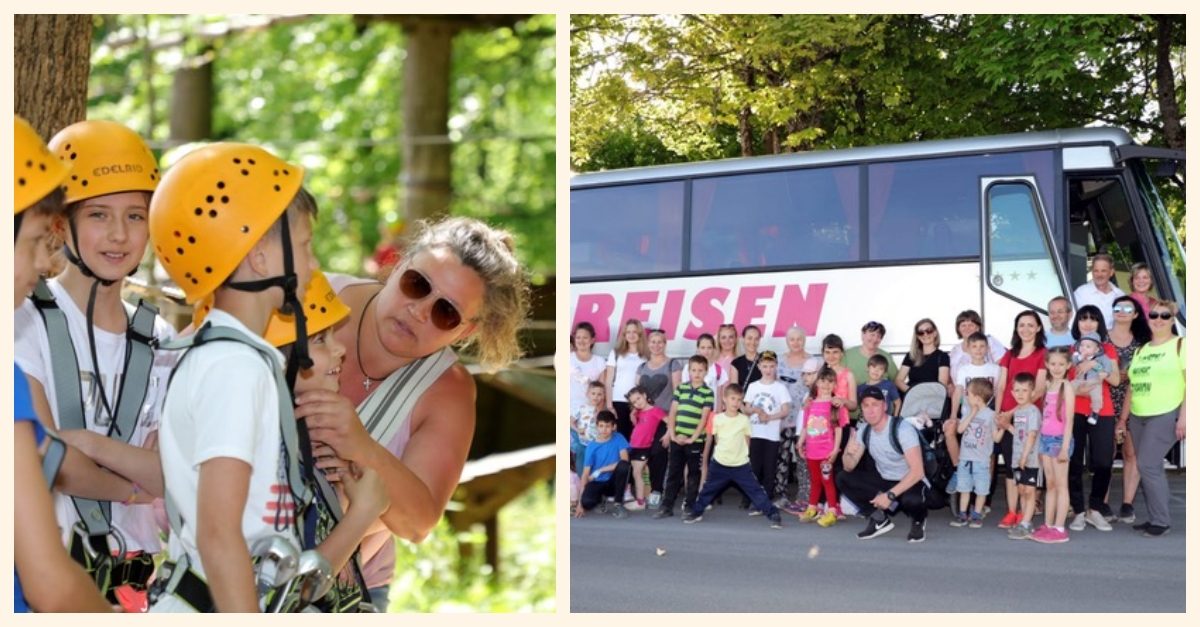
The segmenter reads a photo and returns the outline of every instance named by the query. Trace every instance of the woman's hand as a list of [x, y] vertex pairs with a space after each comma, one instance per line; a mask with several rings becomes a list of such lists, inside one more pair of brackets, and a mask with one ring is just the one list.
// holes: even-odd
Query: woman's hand
[[1176, 421], [1175, 432], [1177, 440], [1182, 441], [1186, 439], [1186, 416], [1182, 411]]
[[337, 456], [349, 461], [360, 462], [366, 459], [374, 445], [374, 441], [366, 430], [349, 399], [329, 390], [313, 390], [302, 394], [297, 398], [296, 417], [306, 419], [312, 440], [324, 443], [333, 449]]

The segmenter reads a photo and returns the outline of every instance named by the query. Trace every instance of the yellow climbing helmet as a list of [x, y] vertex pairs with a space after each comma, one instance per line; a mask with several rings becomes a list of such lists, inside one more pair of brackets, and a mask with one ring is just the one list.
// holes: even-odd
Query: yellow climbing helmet
[[259, 147], [236, 143], [217, 143], [199, 148], [183, 157], [165, 173], [150, 203], [149, 219], [150, 237], [158, 258], [170, 276], [184, 292], [188, 303], [195, 303], [217, 289], [234, 271], [255, 244], [284, 212], [301, 187], [305, 169], [288, 163]]
[[[309, 335], [316, 335], [350, 315], [350, 308], [339, 298], [326, 277], [320, 270], [314, 270], [310, 282], [307, 287], [303, 307]], [[295, 318], [291, 315], [285, 315], [276, 310], [270, 319], [263, 336], [266, 341], [276, 347], [280, 347], [293, 343], [296, 336]], [[199, 328], [212, 308], [214, 297], [211, 293], [194, 305], [193, 312], [193, 328]]]
[[[310, 336], [321, 332], [350, 315], [350, 309], [338, 296], [321, 270], [314, 270], [306, 290], [303, 305], [306, 323], [306, 331]], [[263, 336], [266, 341], [276, 347], [285, 346], [296, 341], [296, 333], [295, 316], [285, 315], [276, 310], [269, 321]]]
[[15, 115], [14, 141], [15, 149], [14, 168], [15, 214], [19, 214], [42, 199], [63, 183], [71, 170], [71, 166], [57, 159], [27, 120]]
[[49, 147], [61, 160], [74, 166], [70, 177], [64, 187], [68, 204], [113, 193], [137, 191], [154, 192], [161, 178], [157, 161], [149, 147], [139, 134], [120, 123], [103, 120], [88, 120], [73, 124], [59, 131], [49, 142]]

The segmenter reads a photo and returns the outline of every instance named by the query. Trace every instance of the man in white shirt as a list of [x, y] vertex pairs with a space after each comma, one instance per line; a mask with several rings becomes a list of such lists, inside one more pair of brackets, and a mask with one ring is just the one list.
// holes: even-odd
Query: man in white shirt
[[1110, 255], [1103, 253], [1097, 253], [1092, 260], [1092, 281], [1079, 286], [1075, 291], [1074, 295], [1077, 307], [1088, 304], [1097, 305], [1105, 319], [1107, 329], [1111, 329], [1113, 324], [1112, 304], [1115, 299], [1125, 294], [1122, 290], [1111, 283], [1114, 263]]

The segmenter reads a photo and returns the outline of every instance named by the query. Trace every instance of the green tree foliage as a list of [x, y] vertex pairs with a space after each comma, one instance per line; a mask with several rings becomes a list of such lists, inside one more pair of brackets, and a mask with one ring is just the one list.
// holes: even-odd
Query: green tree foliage
[[[172, 70], [208, 58], [214, 63], [214, 139], [259, 143], [309, 169], [306, 182], [322, 206], [314, 247], [325, 269], [361, 273], [363, 261], [379, 243], [381, 222], [394, 223], [399, 217], [401, 74], [404, 61], [403, 32], [394, 24], [377, 23], [359, 28], [348, 15], [316, 16], [218, 37], [202, 37], [199, 33], [230, 20], [228, 16], [97, 15], [89, 98], [89, 117], [123, 120], [161, 146], [167, 140]], [[510, 29], [464, 31], [455, 38], [452, 72], [450, 133], [454, 196], [449, 213], [477, 217], [514, 231], [518, 252], [537, 275], [551, 272], [554, 265], [555, 87], [554, 16], [538, 15]], [[147, 63], [146, 34], [153, 43], [183, 37], [182, 45], [158, 47], [150, 53], [153, 63]], [[124, 37], [135, 41], [128, 45], [105, 45]]]
[[[1106, 124], [1126, 128], [1143, 143], [1183, 148], [1185, 107], [1185, 33], [1183, 16], [1153, 15], [571, 15], [571, 164], [575, 171], [808, 150]], [[1182, 190], [1173, 187], [1166, 198], [1180, 225], [1183, 218]]]

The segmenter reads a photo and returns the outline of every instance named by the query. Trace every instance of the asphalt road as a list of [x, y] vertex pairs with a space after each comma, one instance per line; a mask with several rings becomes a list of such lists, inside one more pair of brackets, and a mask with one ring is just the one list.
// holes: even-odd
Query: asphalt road
[[[854, 516], [828, 529], [784, 515], [784, 530], [771, 530], [765, 517], [749, 517], [738, 507], [739, 497], [732, 491], [699, 522], [684, 526], [680, 516], [654, 521], [649, 512], [634, 512], [625, 520], [594, 513], [570, 523], [571, 612], [1181, 612], [1185, 611], [1185, 475], [1170, 474], [1172, 530], [1160, 538], [1146, 538], [1119, 522], [1110, 533], [1091, 528], [1071, 533], [1069, 543], [1054, 545], [1008, 540], [994, 512], [981, 529], [949, 527], [949, 509], [930, 513], [925, 543], [908, 544], [909, 519], [900, 514], [892, 532], [869, 541], [854, 537], [866, 524]], [[1135, 504], [1139, 523], [1146, 519], [1141, 498]], [[1119, 494], [1120, 474], [1114, 476], [1113, 501]]]

